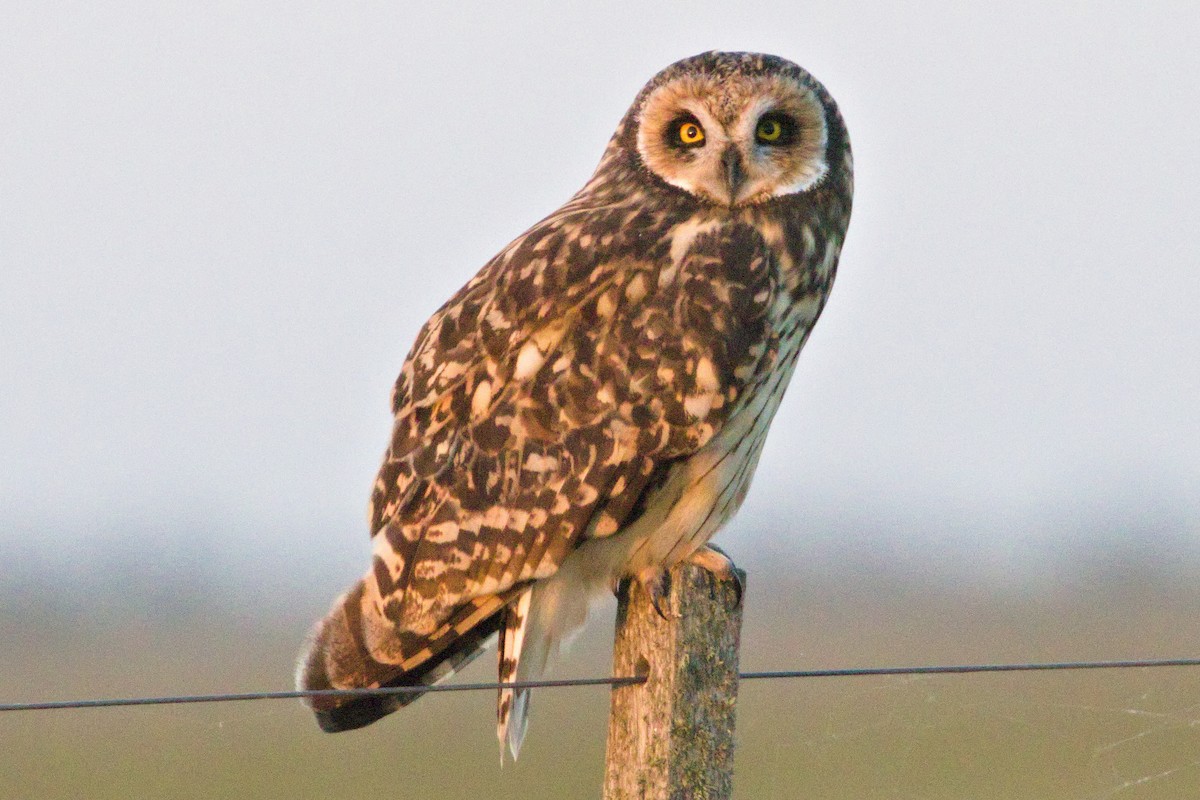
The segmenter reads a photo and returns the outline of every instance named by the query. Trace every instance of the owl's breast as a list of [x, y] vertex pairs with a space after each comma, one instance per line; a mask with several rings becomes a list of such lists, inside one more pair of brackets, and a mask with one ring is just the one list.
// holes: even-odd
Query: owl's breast
[[797, 357], [821, 307], [818, 298], [812, 298], [810, 302], [787, 305], [778, 321], [782, 327], [760, 371], [740, 395], [725, 424], [704, 446], [689, 456], [672, 463], [662, 483], [647, 496], [643, 512], [620, 531], [606, 539], [589, 541], [581, 548], [580, 557], [589, 563], [599, 582], [610, 584], [624, 576], [646, 578], [683, 560], [714, 536], [740, 507], [748, 492], [772, 421], [794, 371]]

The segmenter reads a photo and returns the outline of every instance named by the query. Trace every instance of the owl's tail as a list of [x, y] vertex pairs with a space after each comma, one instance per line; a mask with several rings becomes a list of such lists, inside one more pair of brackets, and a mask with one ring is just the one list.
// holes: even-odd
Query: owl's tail
[[[362, 580], [335, 602], [330, 614], [316, 625], [298, 665], [296, 683], [300, 690], [319, 690], [405, 686], [428, 687], [445, 680], [480, 654], [499, 633], [499, 678], [502, 683], [537, 680], [585, 622], [592, 601], [602, 595], [607, 584], [602, 572], [591, 574], [586, 561], [570, 558], [557, 573], [532, 585], [517, 586], [502, 594], [476, 598], [462, 605], [434, 634], [423, 638], [413, 650], [418, 654], [401, 665], [382, 663], [374, 657], [364, 641], [363, 597], [365, 586]], [[327, 696], [306, 698], [322, 730], [330, 733], [361, 728], [415, 701], [423, 692], [411, 692], [350, 698]], [[530, 689], [500, 689], [497, 708], [499, 744], [516, 758], [526, 731]]]
[[[365, 645], [363, 632], [362, 599], [364, 585], [362, 580], [336, 601], [329, 615], [317, 623], [297, 667], [296, 683], [299, 690], [319, 690], [408, 686], [431, 686], [448, 678], [480, 654], [503, 624], [508, 598], [494, 595], [475, 599], [465, 604], [433, 635], [414, 664], [412, 659], [402, 667], [377, 661]], [[361, 728], [415, 701], [423, 691], [349, 698], [324, 696], [306, 698], [322, 730], [331, 733]]]

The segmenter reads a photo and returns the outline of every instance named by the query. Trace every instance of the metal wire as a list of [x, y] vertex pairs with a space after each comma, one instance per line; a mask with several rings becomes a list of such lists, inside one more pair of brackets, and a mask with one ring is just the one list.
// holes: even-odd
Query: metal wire
[[476, 683], [404, 686], [353, 689], [300, 690], [152, 697], [0, 704], [0, 711], [27, 711], [84, 708], [139, 706], [304, 698], [309, 697], [363, 697], [431, 692], [445, 692], [512, 689], [548, 688], [599, 685], [624, 686], [645, 683], [647, 679], [643, 674], [639, 676], [520, 681], [505, 683]]
[[960, 674], [1037, 671], [1115, 669], [1153, 667], [1177, 667], [1200, 666], [1200, 658], [1178, 658], [1174, 659], [1151, 659], [1108, 661], [994, 664], [859, 668], [754, 672], [741, 673], [738, 677], [742, 680], [780, 678], [805, 678], [943, 674]]
[[[649, 679], [644, 674], [636, 676], [523, 681], [504, 683], [473, 683], [355, 689], [301, 690], [109, 699], [97, 699], [0, 704], [0, 711], [37, 711], [71, 709], [228, 702], [316, 697], [360, 697], [431, 692], [449, 692], [512, 689], [552, 688], [605, 685], [616, 687], [644, 684]], [[741, 680], [982, 673], [1070, 670], [1085, 670], [1200, 666], [1200, 658], [1176, 658], [1109, 661], [912, 666], [743, 672], [738, 676]]]

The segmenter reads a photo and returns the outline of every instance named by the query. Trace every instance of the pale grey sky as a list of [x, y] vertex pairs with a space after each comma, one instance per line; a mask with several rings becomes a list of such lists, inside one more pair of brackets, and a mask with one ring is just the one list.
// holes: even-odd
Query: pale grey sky
[[611, 131], [642, 83], [667, 63], [707, 48], [761, 50], [792, 58], [823, 80], [844, 109], [856, 156], [857, 198], [836, 287], [780, 412], [745, 512], [732, 526], [763, 531], [786, 519], [800, 535], [829, 521], [910, 531], [927, 553], [954, 539], [975, 559], [985, 548], [1001, 567], [1029, 541], [1079, 535], [1090, 520], [1152, 532], [1169, 527], [1200, 539], [1200, 331], [1200, 146], [1200, 8], [1194, 3], [934, 3], [890, 8], [861, 3], [694, 3], [467, 5], [255, 3], [3, 4], [0, 16], [0, 539], [9, 560], [125, 548], [218, 548], [252, 562], [290, 539], [289, 557], [365, 566], [365, 501], [389, 425], [387, 393], [420, 323], [504, 244], [568, 197], [590, 174]]

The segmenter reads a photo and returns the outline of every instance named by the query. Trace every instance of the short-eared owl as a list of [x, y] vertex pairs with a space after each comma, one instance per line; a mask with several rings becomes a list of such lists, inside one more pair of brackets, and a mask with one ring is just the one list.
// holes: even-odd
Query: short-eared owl
[[[630, 576], [655, 594], [663, 569], [689, 557], [713, 566], [722, 559], [706, 544], [744, 499], [768, 430], [802, 347], [826, 301], [851, 213], [852, 161], [846, 130], [833, 99], [813, 77], [791, 62], [769, 55], [711, 52], [676, 62], [642, 88], [607, 146], [596, 172], [576, 195], [501, 251], [424, 325], [402, 370], [392, 396], [395, 425], [370, 501], [371, 567], [316, 627], [297, 676], [302, 689], [428, 685], [446, 678], [499, 634], [501, 681], [532, 679], [585, 619], [590, 601]], [[417, 697], [405, 695], [311, 701], [322, 729], [335, 732], [364, 726]], [[528, 693], [504, 691], [499, 698], [499, 736], [515, 755], [524, 734]]]

